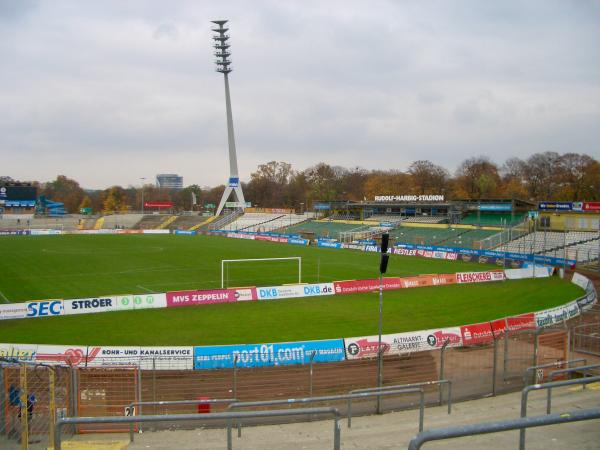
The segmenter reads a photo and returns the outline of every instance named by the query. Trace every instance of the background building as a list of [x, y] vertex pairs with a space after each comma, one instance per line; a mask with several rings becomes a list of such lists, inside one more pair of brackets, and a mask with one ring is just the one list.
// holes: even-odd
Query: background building
[[183, 188], [183, 177], [176, 174], [156, 174], [156, 184], [158, 188], [181, 189]]

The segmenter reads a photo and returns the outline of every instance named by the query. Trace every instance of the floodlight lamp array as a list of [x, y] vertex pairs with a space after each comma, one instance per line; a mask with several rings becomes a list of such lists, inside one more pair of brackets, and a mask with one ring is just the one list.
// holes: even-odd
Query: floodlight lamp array
[[211, 30], [216, 33], [213, 37], [215, 43], [213, 47], [217, 50], [214, 54], [217, 58], [215, 61], [217, 67], [215, 71], [226, 74], [232, 72], [231, 61], [228, 59], [231, 54], [228, 50], [230, 46], [228, 43], [229, 37], [226, 33], [229, 29], [224, 26], [227, 22], [227, 20], [217, 20], [211, 22], [219, 26]]

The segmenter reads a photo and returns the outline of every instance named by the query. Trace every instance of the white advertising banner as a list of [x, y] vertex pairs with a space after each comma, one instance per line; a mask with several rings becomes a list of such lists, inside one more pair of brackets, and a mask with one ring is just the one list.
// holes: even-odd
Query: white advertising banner
[[166, 229], [145, 229], [141, 231], [144, 234], [170, 234], [170, 230]]
[[570, 319], [579, 315], [580, 313], [579, 307], [577, 301], [573, 301], [573, 302], [553, 308], [541, 311], [535, 313], [535, 322], [537, 327], [540, 328], [562, 323]]
[[97, 297], [93, 298], [75, 299], [64, 300], [63, 302], [65, 315], [83, 314], [113, 311], [117, 310], [117, 301], [116, 297]]
[[334, 295], [334, 287], [333, 283], [321, 283], [319, 284], [293, 285], [283, 286], [276, 286], [256, 288], [257, 296], [259, 300], [268, 300], [289, 298], [304, 297], [328, 295]]
[[161, 308], [167, 308], [167, 297], [165, 293], [156, 293], [154, 294], [134, 294], [115, 297], [116, 301], [116, 310], [131, 310], [138, 309]]
[[193, 347], [182, 346], [166, 347], [111, 347], [91, 346], [12, 344], [0, 343], [0, 357], [24, 361], [75, 366], [80, 367], [97, 367], [118, 366], [139, 367], [143, 369], [183, 370], [193, 369]]
[[456, 279], [457, 283], [474, 283], [485, 282], [500, 281], [504, 280], [504, 271], [486, 271], [484, 272], [472, 272], [456, 273]]
[[11, 304], [0, 304], [0, 320], [25, 318], [27, 315], [27, 303], [15, 303]]
[[88, 366], [138, 366], [142, 369], [146, 370], [155, 368], [162, 370], [189, 370], [193, 369], [193, 347], [182, 346], [164, 347], [139, 347], [129, 346], [127, 347], [101, 347], [97, 355], [93, 360], [88, 362]]
[[[438, 329], [392, 334], [382, 336], [382, 347], [384, 354], [401, 354], [438, 349], [442, 347], [447, 340], [448, 342], [448, 347], [458, 347], [462, 346], [462, 337], [460, 327], [454, 327], [452, 328]], [[344, 339], [347, 359], [354, 359], [371, 358], [377, 356], [378, 342], [378, 336], [367, 336], [363, 337], [348, 338]]]
[[576, 272], [573, 275], [571, 282], [579, 286], [583, 289], [587, 291], [588, 289], [588, 285], [590, 284], [590, 280], [586, 277]]

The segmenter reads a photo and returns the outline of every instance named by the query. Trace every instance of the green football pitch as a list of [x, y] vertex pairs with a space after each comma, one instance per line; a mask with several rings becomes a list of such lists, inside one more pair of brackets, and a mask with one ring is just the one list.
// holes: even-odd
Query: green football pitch
[[[302, 256], [302, 282], [309, 282], [369, 278], [377, 277], [379, 255], [348, 250], [324, 249], [205, 236], [145, 235], [96, 236], [0, 237], [0, 290], [4, 298], [13, 301], [48, 298], [72, 298], [112, 294], [175, 290], [216, 288], [220, 286], [220, 263], [221, 259], [262, 258]], [[377, 334], [378, 297], [376, 293], [213, 305], [167, 309], [128, 311], [85, 315], [1, 321], [0, 342], [18, 342], [91, 345], [199, 345], [289, 341]], [[537, 310], [565, 303], [581, 295], [582, 289], [555, 277], [550, 279], [520, 280], [469, 285], [455, 285], [384, 292], [384, 310], [383, 333], [389, 333], [474, 323]], [[229, 272], [230, 286], [275, 285], [297, 281], [297, 267], [292, 263], [263, 262], [232, 267]], [[386, 276], [479, 271], [493, 267], [479, 264], [407, 257], [392, 255]]]

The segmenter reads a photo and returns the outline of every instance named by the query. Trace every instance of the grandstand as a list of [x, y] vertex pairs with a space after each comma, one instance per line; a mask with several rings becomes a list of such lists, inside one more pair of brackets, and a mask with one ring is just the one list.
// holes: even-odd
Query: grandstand
[[321, 220], [317, 221], [309, 221], [294, 225], [282, 228], [278, 231], [282, 233], [293, 234], [298, 234], [314, 238], [333, 238], [337, 239], [340, 237], [340, 233], [355, 231], [366, 228], [362, 225], [359, 225], [355, 223], [348, 223], [325, 220]]
[[514, 214], [506, 213], [499, 213], [469, 212], [460, 220], [460, 224], [492, 227], [509, 226], [513, 226], [523, 221], [527, 214], [523, 212]]
[[599, 236], [598, 232], [576, 231], [561, 232], [549, 231], [536, 231], [519, 237], [497, 247], [496, 250], [501, 251], [523, 253], [531, 253], [550, 256], [562, 257], [566, 255], [567, 259], [574, 259], [580, 262], [592, 261], [598, 258], [599, 240]]
[[282, 228], [291, 226], [305, 221], [312, 217], [311, 213], [299, 214], [288, 214], [266, 213], [254, 213], [246, 213], [236, 218], [237, 219], [230, 223], [219, 229], [230, 231], [266, 232], [274, 231]]

